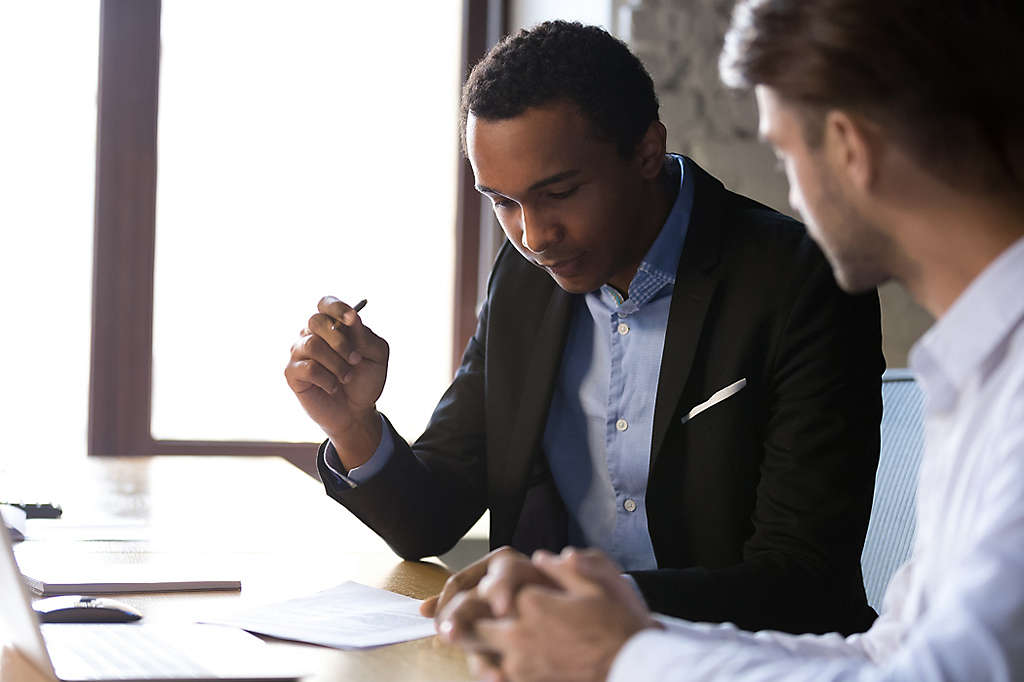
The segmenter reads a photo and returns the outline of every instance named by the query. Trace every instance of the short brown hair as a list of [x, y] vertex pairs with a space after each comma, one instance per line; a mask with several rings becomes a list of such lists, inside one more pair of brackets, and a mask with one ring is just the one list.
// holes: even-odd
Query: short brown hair
[[[819, 112], [839, 107], [864, 115], [885, 127], [908, 153], [948, 184], [996, 192], [1020, 193], [1024, 187], [1024, 2], [1020, 0], [741, 0], [736, 6], [720, 60], [720, 75], [728, 86], [746, 88], [765, 84], [789, 101]], [[820, 132], [822, 115], [816, 116]]]

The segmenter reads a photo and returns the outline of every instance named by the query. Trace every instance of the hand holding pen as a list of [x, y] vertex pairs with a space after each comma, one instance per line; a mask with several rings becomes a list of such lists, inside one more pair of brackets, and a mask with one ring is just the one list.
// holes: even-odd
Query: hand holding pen
[[[352, 307], [352, 311], [356, 314], [360, 312], [364, 308], [367, 303], [367, 299], [364, 298], [357, 303]], [[337, 331], [338, 327], [342, 323], [340, 319], [335, 319], [331, 324], [331, 331]], [[355, 315], [352, 313], [344, 313], [350, 316], [350, 320], [348, 324], [351, 324], [351, 320], [355, 319]]]
[[331, 295], [319, 300], [316, 313], [310, 317], [298, 340], [292, 347], [290, 360], [285, 370], [285, 379], [305, 410], [321, 427], [333, 442], [343, 464], [350, 469], [363, 463], [371, 456], [379, 443], [381, 434], [381, 421], [375, 407], [386, 379], [389, 350], [387, 342], [364, 325], [359, 314], [366, 304], [365, 298], [352, 307]]

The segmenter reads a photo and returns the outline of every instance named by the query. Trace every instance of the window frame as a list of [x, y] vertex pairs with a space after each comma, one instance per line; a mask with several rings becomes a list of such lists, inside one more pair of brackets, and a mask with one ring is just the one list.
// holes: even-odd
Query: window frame
[[[313, 443], [250, 441], [201, 441], [154, 439], [151, 433], [154, 277], [161, 0], [105, 0], [101, 3], [99, 63], [91, 348], [87, 450], [88, 455], [280, 455], [314, 476]], [[477, 305], [495, 247], [494, 222], [480, 195], [475, 190], [471, 166], [464, 160], [459, 165], [456, 187], [456, 238], [452, 368], [457, 367], [463, 348], [475, 329]], [[462, 79], [474, 63], [501, 37], [507, 24], [507, 0], [463, 0]]]

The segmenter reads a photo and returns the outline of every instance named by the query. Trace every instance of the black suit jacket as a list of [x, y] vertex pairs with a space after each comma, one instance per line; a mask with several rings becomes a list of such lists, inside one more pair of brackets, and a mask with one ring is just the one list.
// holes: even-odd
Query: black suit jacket
[[[693, 208], [669, 312], [653, 425], [650, 460], [647, 500], [648, 523], [659, 569], [633, 573], [652, 610], [700, 621], [728, 621], [750, 630], [770, 628], [795, 632], [862, 631], [876, 615], [866, 604], [859, 562], [870, 509], [879, 444], [881, 352], [878, 295], [846, 296], [836, 287], [829, 266], [798, 222], [731, 192], [690, 161], [696, 182]], [[491, 511], [490, 546], [511, 545], [526, 552], [542, 547], [558, 551], [567, 542], [568, 516], [548, 471], [542, 436], [566, 338], [573, 298], [505, 243], [492, 270], [486, 300], [456, 376], [439, 403], [424, 434], [410, 448], [403, 440], [382, 472], [358, 487], [339, 486], [321, 469], [328, 493], [379, 533], [399, 555], [410, 560], [450, 550], [487, 508]], [[721, 388], [745, 378], [746, 388], [683, 424], [681, 417]]]

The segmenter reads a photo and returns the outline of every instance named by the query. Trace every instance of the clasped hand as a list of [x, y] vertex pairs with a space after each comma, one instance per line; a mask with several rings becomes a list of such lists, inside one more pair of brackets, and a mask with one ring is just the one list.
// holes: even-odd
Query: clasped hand
[[502, 548], [451, 578], [439, 598], [426, 601], [420, 611], [433, 616], [441, 639], [466, 649], [473, 674], [490, 681], [604, 680], [618, 651], [633, 634], [645, 628], [658, 627], [637, 591], [621, 574], [620, 568], [599, 551], [567, 549], [560, 556], [538, 550], [531, 559], [509, 548]]

